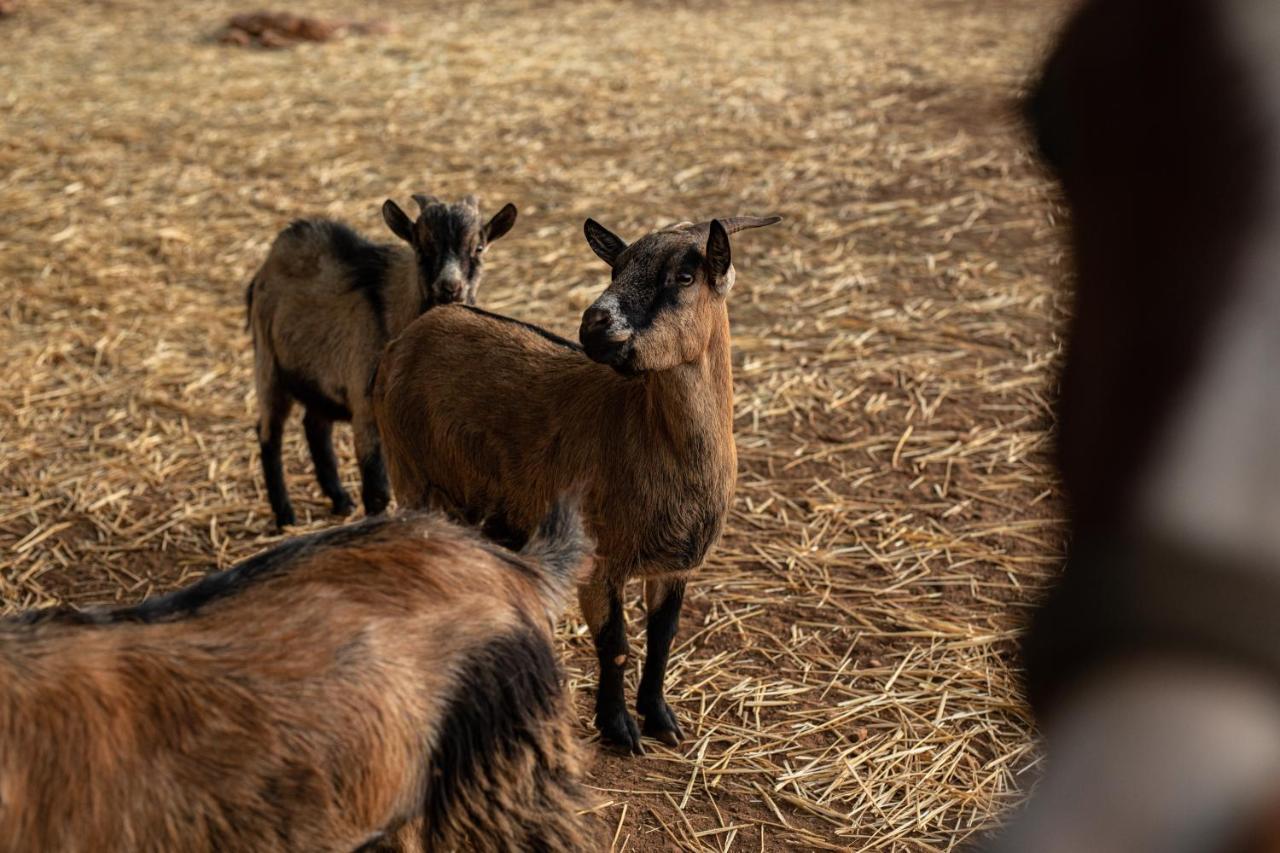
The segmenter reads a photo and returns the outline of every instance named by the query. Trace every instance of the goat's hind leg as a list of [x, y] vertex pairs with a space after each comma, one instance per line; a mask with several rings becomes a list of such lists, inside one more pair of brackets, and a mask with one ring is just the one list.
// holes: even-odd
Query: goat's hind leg
[[283, 470], [282, 454], [283, 428], [292, 407], [292, 400], [282, 386], [274, 369], [267, 369], [260, 375], [257, 389], [259, 409], [259, 419], [257, 427], [262, 469], [269, 501], [278, 527], [282, 528], [296, 523], [296, 518], [288, 496]]
[[629, 658], [629, 650], [621, 587], [601, 575], [597, 566], [597, 573], [578, 589], [581, 608], [595, 642], [598, 660], [599, 676], [596, 700], [595, 724], [603, 740], [638, 754], [643, 752], [638, 726], [627, 708], [624, 689], [624, 677]]
[[367, 516], [374, 516], [384, 511], [390, 500], [390, 488], [377, 425], [370, 411], [366, 410], [354, 412], [352, 422], [362, 484], [362, 500]]

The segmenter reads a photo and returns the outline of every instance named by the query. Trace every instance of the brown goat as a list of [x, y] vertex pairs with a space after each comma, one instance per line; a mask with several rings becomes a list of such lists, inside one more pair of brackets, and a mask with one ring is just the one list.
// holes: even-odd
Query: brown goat
[[382, 207], [387, 226], [409, 246], [371, 243], [341, 223], [327, 220], [299, 220], [280, 232], [245, 294], [255, 353], [255, 379], [259, 408], [258, 435], [266, 487], [278, 527], [296, 522], [284, 480], [281, 454], [283, 425], [295, 399], [306, 407], [304, 428], [319, 483], [337, 515], [348, 515], [355, 507], [340, 481], [332, 443], [333, 421], [352, 421], [362, 483], [362, 497], [367, 515], [383, 511], [390, 497], [377, 433], [368, 402], [368, 385], [385, 343], [431, 306], [461, 301], [473, 305], [481, 276], [483, 254], [488, 244], [507, 233], [516, 221], [517, 209], [509, 203], [484, 225], [474, 195], [449, 206], [430, 196], [414, 195], [421, 211], [415, 223], [390, 199]]
[[599, 553], [594, 576], [580, 588], [580, 603], [596, 643], [600, 673], [595, 722], [604, 739], [640, 752], [640, 733], [626, 706], [622, 681], [629, 654], [621, 593], [628, 578], [644, 578], [648, 644], [637, 704], [646, 734], [676, 744], [682, 733], [662, 691], [688, 574], [700, 565], [719, 536], [736, 483], [736, 453], [732, 432], [733, 396], [727, 294], [735, 279], [728, 233], [780, 221], [777, 217], [686, 223], [650, 234], [631, 246], [589, 219], [585, 229], [590, 246], [612, 269], [612, 283], [583, 316], [580, 347], [536, 327], [469, 307], [451, 306], [426, 313], [389, 346], [380, 365], [373, 394], [374, 409], [386, 446], [393, 489], [402, 506], [433, 505], [517, 539], [532, 528], [558, 492], [579, 487]]
[[557, 506], [521, 554], [509, 553], [433, 515], [383, 517], [290, 541], [175, 593], [119, 609], [38, 611], [0, 622], [0, 851], [343, 851], [386, 849], [396, 840], [424, 850], [596, 850], [581, 815], [588, 801], [579, 784], [578, 746], [549, 631], [590, 548], [576, 511]]

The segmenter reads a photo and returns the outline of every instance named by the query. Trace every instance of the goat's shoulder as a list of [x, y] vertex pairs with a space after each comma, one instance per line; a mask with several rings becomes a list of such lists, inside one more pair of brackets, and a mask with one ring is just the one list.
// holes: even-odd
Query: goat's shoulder
[[418, 322], [422, 334], [430, 335], [440, 341], [461, 340], [482, 340], [503, 339], [508, 345], [541, 352], [553, 352], [582, 356], [582, 347], [548, 330], [530, 323], [473, 306], [453, 304], [435, 308], [427, 312]]
[[298, 219], [277, 234], [264, 267], [264, 277], [269, 281], [285, 279], [305, 280], [314, 287], [328, 283], [336, 290], [380, 288], [396, 268], [412, 262], [412, 252], [406, 247], [369, 240], [345, 223], [328, 219]]

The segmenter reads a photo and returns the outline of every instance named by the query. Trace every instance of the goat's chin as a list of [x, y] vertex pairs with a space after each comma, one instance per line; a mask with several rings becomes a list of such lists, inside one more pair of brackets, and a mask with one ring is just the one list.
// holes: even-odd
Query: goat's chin
[[628, 360], [624, 362], [614, 363], [609, 365], [620, 375], [626, 378], [631, 379], [640, 377], [645, 371], [638, 368], [634, 365], [634, 360]]
[[637, 366], [635, 349], [632, 340], [628, 339], [620, 343], [603, 345], [589, 343], [584, 345], [584, 351], [587, 357], [599, 364], [609, 367], [624, 377], [633, 378], [645, 372]]
[[615, 355], [608, 358], [592, 358], [598, 363], [611, 368], [618, 374], [629, 379], [640, 377], [646, 371], [637, 366], [634, 354], [630, 353]]

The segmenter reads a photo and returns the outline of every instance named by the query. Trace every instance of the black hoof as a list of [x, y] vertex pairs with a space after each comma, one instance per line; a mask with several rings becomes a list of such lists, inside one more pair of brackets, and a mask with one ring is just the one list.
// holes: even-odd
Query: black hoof
[[643, 718], [643, 734], [647, 737], [652, 737], [671, 747], [677, 747], [682, 740], [683, 735], [675, 715], [665, 700], [658, 700], [658, 704], [653, 707], [647, 708], [637, 707]]
[[356, 506], [353, 500], [348, 496], [344, 494], [338, 497], [333, 499], [332, 504], [333, 506], [332, 511], [335, 516], [344, 517], [351, 515], [354, 511]]
[[634, 754], [643, 754], [644, 750], [641, 744], [640, 732], [634, 719], [624, 707], [613, 711], [597, 712], [596, 726], [604, 742]]
[[292, 509], [287, 510], [276, 514], [276, 529], [282, 531], [285, 527], [292, 526], [297, 524], [296, 516]]
[[366, 498], [364, 501], [365, 512], [366, 516], [371, 517], [381, 514], [386, 509], [389, 502], [389, 496], [379, 496], [371, 498]]

